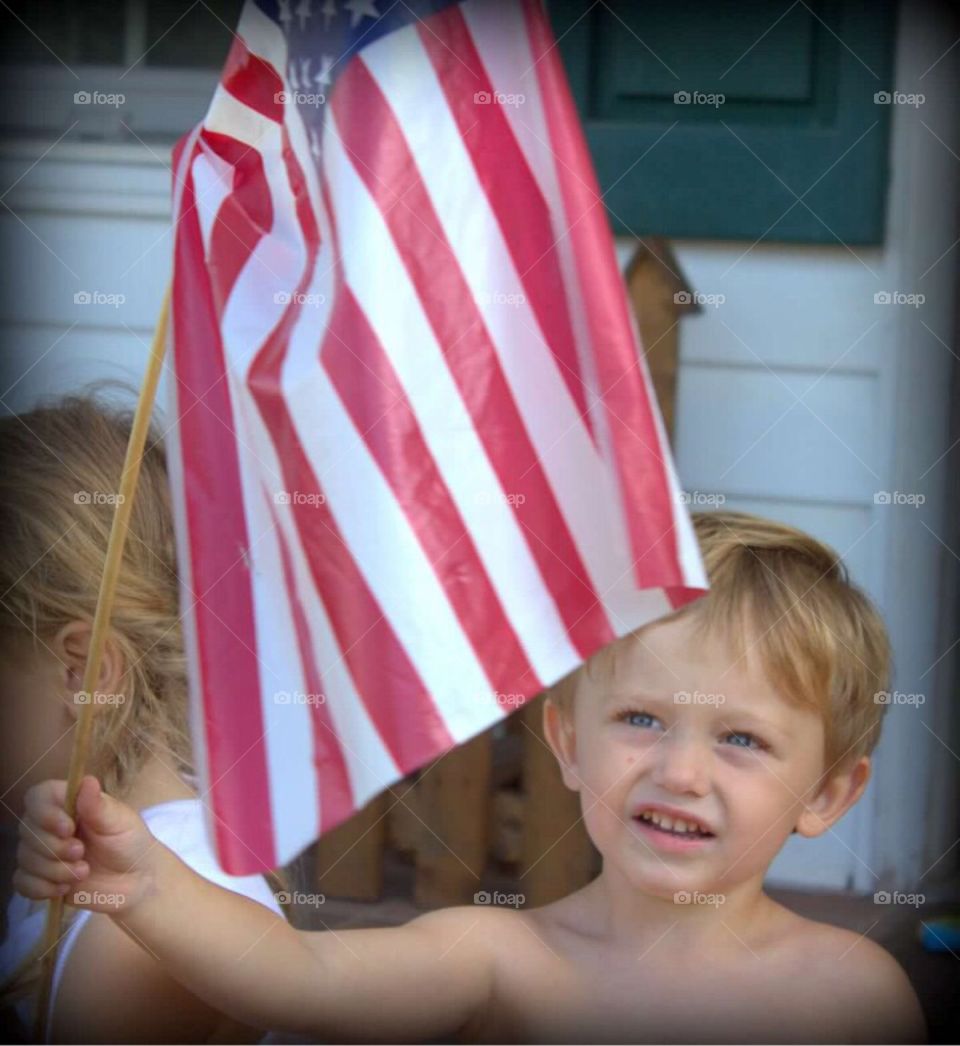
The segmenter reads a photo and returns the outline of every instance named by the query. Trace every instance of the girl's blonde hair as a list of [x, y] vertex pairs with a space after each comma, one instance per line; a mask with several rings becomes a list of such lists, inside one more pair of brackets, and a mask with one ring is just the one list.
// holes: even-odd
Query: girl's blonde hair
[[[709, 593], [657, 622], [691, 615], [699, 635], [722, 635], [735, 658], [746, 655], [750, 641], [771, 685], [789, 702], [818, 711], [825, 725], [825, 768], [838, 769], [873, 751], [879, 739], [892, 668], [892, 652], [883, 620], [867, 596], [851, 582], [846, 566], [834, 550], [797, 528], [751, 514], [729, 511], [691, 513], [710, 586]], [[570, 711], [580, 673], [613, 672], [618, 648], [641, 629], [606, 647], [547, 692], [557, 704]]]
[[[0, 548], [0, 650], [26, 638], [37, 650], [70, 621], [92, 621], [134, 411], [110, 404], [102, 395], [112, 383], [99, 383], [83, 395], [71, 395], [16, 416], [0, 418]], [[96, 706], [91, 747], [93, 766], [107, 791], [121, 796], [151, 752], [178, 771], [190, 769], [186, 668], [179, 614], [175, 546], [164, 450], [153, 427], [147, 437], [113, 608], [109, 637], [123, 660], [121, 699]]]

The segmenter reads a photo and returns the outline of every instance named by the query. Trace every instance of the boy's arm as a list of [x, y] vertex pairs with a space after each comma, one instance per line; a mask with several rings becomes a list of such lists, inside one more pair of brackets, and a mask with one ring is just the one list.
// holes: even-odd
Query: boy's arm
[[128, 914], [120, 910], [113, 919], [156, 958], [168, 972], [206, 1002], [239, 1021], [257, 1027], [342, 1040], [414, 1041], [451, 1035], [481, 1009], [492, 987], [488, 927], [480, 926], [482, 911], [455, 907], [426, 914], [404, 926], [392, 928], [312, 932], [298, 931], [265, 907], [201, 878], [166, 849], [157, 864], [156, 886]]
[[864, 940], [847, 958], [855, 962], [849, 974], [853, 977], [857, 1001], [852, 1013], [847, 998], [847, 1015], [855, 1018], [850, 1041], [862, 1043], [927, 1043], [928, 1033], [924, 1013], [910, 981], [902, 967], [891, 954], [875, 942]]
[[862, 935], [849, 930], [821, 925], [815, 939], [815, 946], [805, 953], [804, 970], [809, 974], [808, 989], [802, 996], [803, 1011], [813, 1023], [804, 1027], [804, 1035], [815, 1041], [854, 1043], [924, 1043], [928, 1041], [925, 1016], [913, 987], [902, 967], [886, 949]]
[[[400, 928], [300, 934], [266, 907], [203, 879], [152, 836], [140, 817], [126, 805], [102, 794], [95, 778], [84, 778], [77, 800], [77, 826], [64, 814], [64, 782], [45, 782], [29, 792], [14, 884], [21, 893], [38, 899], [64, 893], [68, 902], [105, 913], [185, 987], [214, 1008], [250, 1026], [337, 1038], [394, 1040], [449, 1036], [481, 1009], [492, 988], [491, 914], [472, 909], [451, 909], [430, 913]], [[79, 838], [84, 853], [77, 859], [69, 851]]]

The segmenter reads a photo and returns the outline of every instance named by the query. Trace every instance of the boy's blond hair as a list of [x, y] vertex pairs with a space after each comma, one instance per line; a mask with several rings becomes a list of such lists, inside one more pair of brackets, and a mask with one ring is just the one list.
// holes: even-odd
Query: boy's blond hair
[[[728, 511], [691, 514], [710, 584], [709, 594], [655, 623], [692, 615], [699, 635], [721, 635], [737, 660], [750, 650], [758, 656], [770, 684], [789, 702], [819, 711], [825, 724], [825, 769], [838, 770], [871, 753], [879, 740], [892, 666], [891, 648], [883, 621], [868, 597], [850, 581], [848, 571], [835, 551], [797, 528], [750, 514]], [[614, 672], [618, 647], [643, 633], [643, 628], [606, 647], [548, 691], [548, 696], [569, 713], [580, 676]]]

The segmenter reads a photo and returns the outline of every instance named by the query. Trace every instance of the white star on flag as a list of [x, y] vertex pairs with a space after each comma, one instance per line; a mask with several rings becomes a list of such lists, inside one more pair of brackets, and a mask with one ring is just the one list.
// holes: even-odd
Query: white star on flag
[[380, 14], [377, 10], [373, 0], [348, 0], [345, 6], [347, 10], [351, 12], [351, 28], [356, 27], [363, 17], [369, 17], [373, 19], [379, 19]]
[[311, 0], [301, 0], [296, 10], [300, 23], [300, 29], [302, 33], [306, 28], [306, 23], [312, 13], [311, 8]]
[[329, 85], [331, 82], [331, 73], [335, 60], [333, 56], [327, 55], [321, 55], [321, 67], [314, 79], [316, 84], [321, 85]]

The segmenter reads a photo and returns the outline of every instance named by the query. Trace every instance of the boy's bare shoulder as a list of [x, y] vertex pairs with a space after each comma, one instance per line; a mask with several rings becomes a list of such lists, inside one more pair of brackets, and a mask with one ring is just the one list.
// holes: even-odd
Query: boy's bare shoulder
[[812, 1001], [820, 1008], [824, 1021], [834, 1025], [849, 1024], [849, 1042], [925, 1043], [927, 1034], [925, 1019], [915, 992], [903, 968], [887, 950], [864, 935], [843, 928], [794, 915], [789, 927], [789, 938], [784, 940], [782, 947], [787, 954], [784, 969], [804, 978], [811, 991]]
[[523, 970], [532, 978], [536, 978], [545, 966], [551, 966], [559, 957], [549, 941], [539, 917], [544, 909], [526, 909], [499, 904], [482, 902], [472, 905], [454, 906], [431, 911], [406, 924], [411, 928], [415, 928], [442, 950], [455, 949], [460, 955], [482, 963], [496, 982], [506, 973], [511, 981], [517, 981], [518, 970]]
[[485, 969], [491, 989], [508, 975], [514, 981], [517, 970], [524, 970], [533, 977], [550, 952], [529, 910], [487, 903], [476, 903], [433, 910], [405, 925], [419, 933], [424, 943], [429, 942], [439, 954], [470, 962], [474, 969]]
[[519, 938], [525, 933], [524, 923], [529, 921], [523, 911], [517, 908], [478, 900], [474, 905], [460, 905], [437, 909], [420, 916], [407, 925], [441, 938], [472, 939], [478, 946], [502, 948], [515, 937]]

